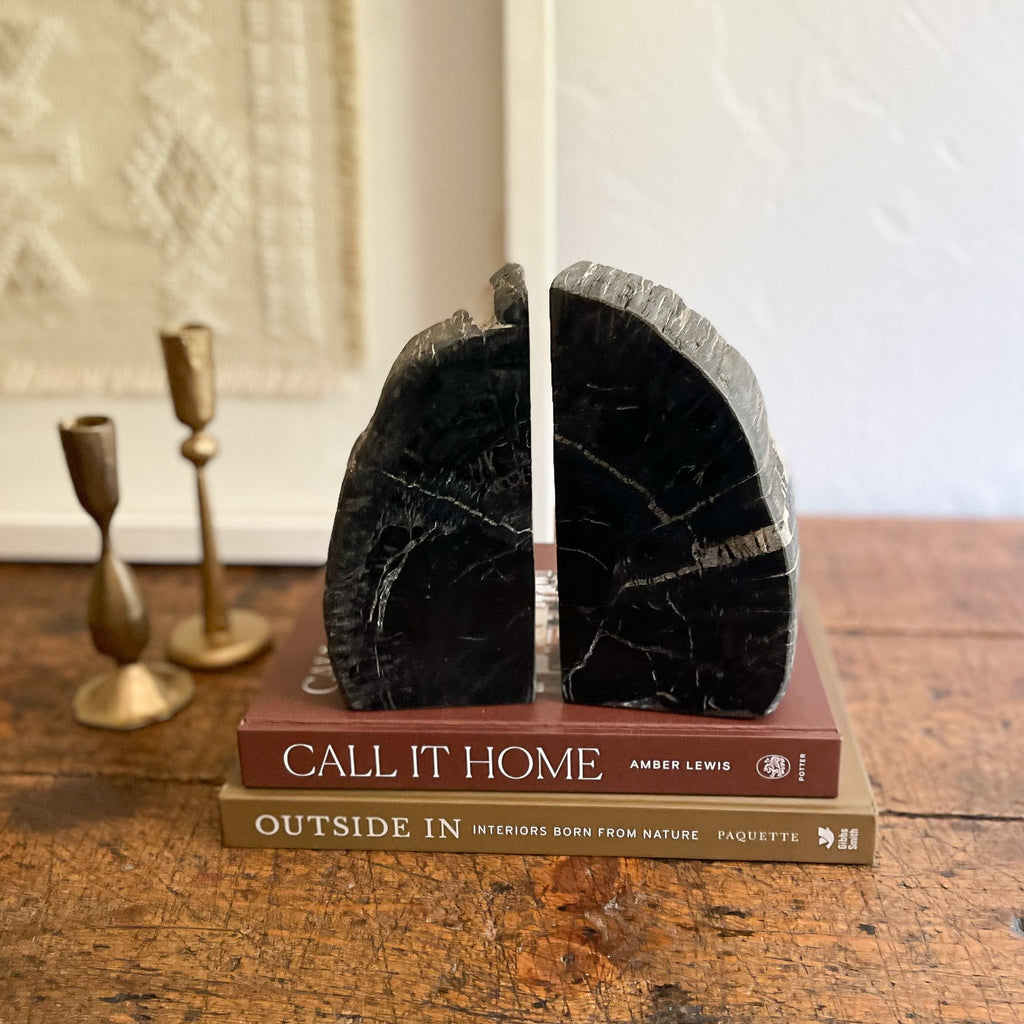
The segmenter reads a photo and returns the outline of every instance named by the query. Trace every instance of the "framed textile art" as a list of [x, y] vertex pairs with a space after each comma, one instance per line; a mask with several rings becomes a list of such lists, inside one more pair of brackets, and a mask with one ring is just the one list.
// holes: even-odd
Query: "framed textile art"
[[23, 396], [76, 393], [153, 394], [166, 388], [156, 335], [160, 326], [199, 319], [216, 331], [219, 393], [292, 397], [336, 390], [362, 358], [358, 238], [358, 167], [355, 44], [350, 0], [60, 0], [0, 0], [0, 393]]

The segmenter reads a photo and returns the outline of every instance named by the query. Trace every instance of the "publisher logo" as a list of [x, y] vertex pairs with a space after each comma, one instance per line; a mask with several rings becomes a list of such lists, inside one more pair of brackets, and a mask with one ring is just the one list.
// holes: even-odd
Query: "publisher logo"
[[827, 847], [825, 849], [831, 849], [835, 842], [835, 834], [830, 828], [818, 826], [818, 845]]
[[790, 773], [791, 767], [790, 762], [784, 755], [772, 754], [760, 758], [756, 766], [757, 773], [768, 780], [777, 780], [785, 778]]

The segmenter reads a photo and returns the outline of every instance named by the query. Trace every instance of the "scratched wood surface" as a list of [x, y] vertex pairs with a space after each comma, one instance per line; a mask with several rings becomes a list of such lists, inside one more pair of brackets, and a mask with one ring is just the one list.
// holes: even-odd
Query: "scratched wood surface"
[[[1018, 745], [1024, 714], [1024, 527], [1014, 524], [819, 521], [803, 523], [804, 578], [817, 592], [882, 809], [880, 852], [870, 868], [609, 859], [224, 850], [219, 844], [215, 788], [231, 755], [234, 725], [258, 684], [260, 665], [200, 679], [196, 702], [173, 722], [126, 736], [86, 730], [71, 721], [67, 704], [77, 683], [103, 663], [91, 653], [81, 619], [88, 569], [45, 566], [0, 566], [0, 1021], [446, 1022], [456, 1021], [732, 1024], [757, 1021], [968, 1022], [1024, 1021], [1024, 781]], [[229, 570], [236, 601], [266, 613], [282, 631], [310, 589], [309, 569]], [[141, 573], [154, 621], [154, 647], [197, 600], [193, 569], [145, 568]]]

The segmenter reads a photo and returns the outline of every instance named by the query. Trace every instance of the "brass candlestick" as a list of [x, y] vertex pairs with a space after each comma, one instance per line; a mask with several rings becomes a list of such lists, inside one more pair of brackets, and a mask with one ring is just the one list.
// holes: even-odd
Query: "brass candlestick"
[[223, 569], [217, 557], [214, 531], [205, 482], [204, 466], [217, 453], [217, 442], [204, 430], [214, 415], [215, 396], [214, 389], [212, 333], [208, 327], [196, 324], [161, 333], [160, 337], [176, 416], [193, 432], [181, 446], [181, 453], [195, 465], [202, 546], [203, 614], [190, 617], [180, 623], [172, 632], [168, 648], [169, 657], [180, 664], [199, 669], [227, 668], [250, 660], [271, 645], [270, 626], [263, 617], [251, 611], [227, 608]]
[[110, 524], [119, 500], [114, 424], [108, 417], [88, 416], [61, 423], [59, 429], [67, 463], [78, 500], [100, 528], [101, 550], [89, 598], [87, 619], [96, 650], [113, 658], [118, 666], [92, 678], [80, 687], [73, 700], [73, 711], [77, 720], [87, 725], [113, 729], [132, 729], [168, 719], [189, 703], [195, 691], [190, 673], [170, 665], [137, 661], [149, 638], [148, 617], [132, 570], [113, 551], [110, 539]]

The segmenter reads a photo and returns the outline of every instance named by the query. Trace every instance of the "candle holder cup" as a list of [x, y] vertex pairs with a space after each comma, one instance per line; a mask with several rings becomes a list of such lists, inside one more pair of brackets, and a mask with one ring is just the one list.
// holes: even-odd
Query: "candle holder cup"
[[182, 445], [181, 454], [195, 466], [202, 550], [203, 612], [185, 619], [175, 627], [169, 639], [168, 655], [171, 660], [194, 669], [225, 669], [250, 660], [271, 646], [270, 626], [264, 617], [246, 609], [229, 609], [226, 602], [223, 568], [217, 557], [216, 542], [205, 478], [205, 466], [218, 451], [217, 441], [204, 430], [214, 416], [215, 399], [212, 331], [205, 325], [192, 324], [160, 333], [160, 338], [176, 417], [192, 431]]
[[195, 692], [191, 675], [178, 667], [162, 663], [143, 663], [138, 660], [149, 639], [149, 624], [145, 606], [133, 572], [112, 549], [109, 526], [119, 501], [114, 423], [105, 416], [85, 416], [60, 423], [59, 431], [71, 479], [79, 502], [100, 528], [101, 548], [88, 601], [87, 621], [96, 650], [114, 659], [117, 666], [90, 679], [75, 693], [72, 705], [76, 719], [86, 725], [111, 729], [130, 730], [168, 719], [189, 703]]

